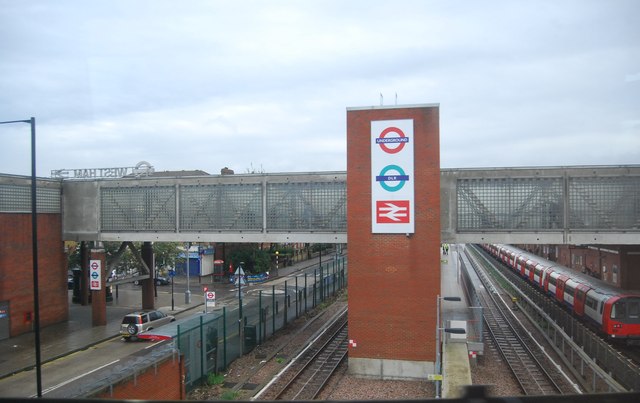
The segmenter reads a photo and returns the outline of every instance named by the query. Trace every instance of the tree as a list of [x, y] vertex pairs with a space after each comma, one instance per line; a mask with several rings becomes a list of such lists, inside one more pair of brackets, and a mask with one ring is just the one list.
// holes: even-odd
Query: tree
[[155, 242], [153, 246], [155, 257], [156, 266], [160, 268], [167, 268], [169, 267], [174, 268], [178, 254], [182, 252], [181, 248], [183, 244], [175, 242]]
[[261, 249], [255, 244], [238, 244], [228, 255], [229, 262], [233, 267], [234, 269], [239, 266], [240, 262], [244, 262], [243, 267], [246, 271], [254, 273], [262, 273], [270, 270], [270, 257], [269, 252]]
[[[156, 267], [175, 267], [175, 262], [178, 255], [182, 251], [178, 248], [183, 244], [174, 242], [155, 242], [153, 245]], [[140, 263], [128, 247], [123, 253], [118, 263], [114, 268], [118, 273], [132, 270], [136, 271], [140, 271]], [[68, 251], [68, 269], [80, 267], [80, 249], [79, 244], [75, 246], [70, 244], [67, 249]], [[121, 242], [103, 242], [107, 258], [107, 265], [111, 264], [111, 258], [116, 255], [122, 244]], [[135, 248], [140, 252], [142, 244], [141, 242], [133, 242]]]

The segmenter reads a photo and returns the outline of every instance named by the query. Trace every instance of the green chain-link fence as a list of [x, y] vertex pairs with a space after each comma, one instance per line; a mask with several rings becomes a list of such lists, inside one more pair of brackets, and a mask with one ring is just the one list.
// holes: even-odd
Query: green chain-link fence
[[341, 256], [327, 264], [316, 269], [312, 272], [284, 277], [285, 281], [259, 291], [257, 295], [248, 295], [237, 298], [243, 303], [232, 306], [227, 306], [210, 314], [198, 316], [191, 321], [178, 326], [177, 346], [184, 358], [186, 376], [185, 381], [187, 392], [205, 382], [209, 374], [224, 371], [233, 360], [250, 351], [288, 323], [335, 295], [347, 286], [347, 263], [346, 256]]

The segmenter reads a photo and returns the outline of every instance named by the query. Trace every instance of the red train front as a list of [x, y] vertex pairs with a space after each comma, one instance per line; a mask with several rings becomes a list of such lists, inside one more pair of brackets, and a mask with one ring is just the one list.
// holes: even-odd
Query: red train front
[[604, 304], [603, 321], [603, 331], [612, 338], [622, 338], [632, 340], [640, 340], [640, 296], [630, 295], [617, 295], [612, 297]]

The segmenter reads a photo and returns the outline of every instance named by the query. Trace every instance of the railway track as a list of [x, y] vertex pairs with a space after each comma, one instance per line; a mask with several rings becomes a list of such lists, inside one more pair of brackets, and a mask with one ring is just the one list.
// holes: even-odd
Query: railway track
[[528, 346], [532, 344], [528, 337], [528, 331], [521, 327], [519, 323], [511, 318], [511, 313], [507, 311], [505, 305], [499, 298], [493, 284], [484, 271], [475, 264], [474, 260], [470, 257], [486, 290], [480, 290], [479, 295], [483, 308], [484, 320], [489, 334], [497, 348], [511, 370], [525, 395], [553, 395], [562, 394], [562, 389], [555, 381], [557, 374], [551, 373], [545, 368], [543, 354], [536, 352]]
[[[562, 347], [562, 353], [565, 357], [565, 363], [572, 368], [574, 375], [586, 391], [597, 392], [638, 390], [640, 383], [640, 368], [638, 364], [640, 356], [637, 346], [625, 346], [619, 343], [615, 343], [598, 333], [592, 328], [576, 318], [567, 310], [560, 306], [553, 300], [509, 269], [500, 260], [495, 260], [494, 269], [509, 282], [508, 294], [515, 295], [522, 294], [531, 300], [530, 304], [537, 308], [530, 308], [525, 302], [524, 298], [520, 299], [519, 304], [526, 310], [535, 317], [535, 309], [543, 309], [546, 316], [566, 333], [568, 338], [578, 346], [579, 350], [591, 358], [591, 364], [585, 360], [574, 360], [579, 354], [575, 350], [569, 353], [564, 351], [564, 347], [571, 349], [570, 343], [553, 341], [556, 345]], [[479, 254], [493, 260], [489, 255], [479, 248], [472, 247]]]
[[277, 379], [260, 393], [260, 400], [313, 400], [320, 392], [336, 369], [347, 356], [348, 342], [347, 319], [346, 309], [336, 320], [290, 363], [288, 367], [275, 378]]

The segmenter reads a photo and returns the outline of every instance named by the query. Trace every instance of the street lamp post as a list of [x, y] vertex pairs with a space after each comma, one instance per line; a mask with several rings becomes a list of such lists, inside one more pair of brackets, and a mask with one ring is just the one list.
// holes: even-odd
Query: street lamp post
[[185, 292], [185, 304], [189, 305], [191, 301], [190, 280], [190, 270], [189, 266], [190, 256], [190, 252], [191, 242], [187, 242], [186, 247], [186, 270], [187, 284], [187, 288]]
[[31, 208], [32, 230], [32, 258], [33, 268], [34, 316], [35, 338], [36, 376], [37, 395], [40, 399], [42, 395], [41, 366], [40, 331], [39, 296], [38, 273], [38, 253], [37, 230], [37, 205], [36, 166], [36, 140], [35, 117], [25, 120], [2, 121], [0, 124], [27, 123], [31, 125]]
[[441, 332], [449, 333], [462, 334], [466, 333], [466, 330], [461, 328], [445, 328], [441, 326], [440, 319], [441, 321], [440, 315], [441, 305], [440, 300], [451, 301], [461, 301], [461, 297], [441, 297], [438, 294], [436, 308], [437, 306], [436, 343], [436, 375], [437, 377], [435, 381], [436, 391], [436, 398], [441, 397], [441, 381], [439, 377], [442, 373], [442, 357], [441, 359], [442, 351]]
[[237, 271], [237, 276], [236, 276], [238, 283], [238, 304], [239, 308], [238, 309], [239, 317], [238, 322], [239, 326], [238, 331], [240, 342], [240, 348], [241, 354], [244, 354], [244, 343], [243, 320], [242, 297], [242, 290], [241, 292], [242, 283], [244, 272], [243, 268], [244, 262], [240, 262]]

